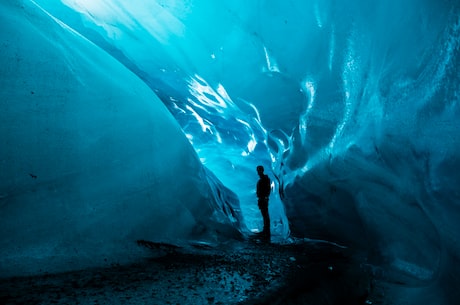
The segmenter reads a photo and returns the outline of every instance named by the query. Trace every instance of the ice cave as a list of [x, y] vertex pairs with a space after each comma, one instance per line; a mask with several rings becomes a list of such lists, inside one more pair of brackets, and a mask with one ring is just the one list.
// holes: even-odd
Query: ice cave
[[1, 2], [0, 156], [0, 278], [64, 271], [131, 261], [144, 254], [133, 241], [144, 240], [182, 244], [190, 241], [214, 245], [261, 231], [262, 222], [255, 198], [256, 165], [263, 164], [273, 184], [269, 207], [273, 243], [285, 243], [296, 238], [319, 240], [362, 251], [365, 261], [384, 281], [398, 284], [394, 299], [405, 300], [395, 304], [456, 304], [460, 298], [460, 140], [460, 2], [456, 0], [380, 0], [376, 1], [304, 0], [272, 1], [264, 0], [151, 0], [14, 0]]

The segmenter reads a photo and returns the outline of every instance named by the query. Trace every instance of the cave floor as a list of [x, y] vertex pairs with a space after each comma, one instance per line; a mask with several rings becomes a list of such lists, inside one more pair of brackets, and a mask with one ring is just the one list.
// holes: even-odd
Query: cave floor
[[176, 248], [145, 242], [140, 244], [152, 250], [152, 257], [137, 263], [128, 265], [115, 265], [109, 268], [102, 268], [47, 275], [4, 279], [0, 279], [0, 298], [2, 304], [188, 304], [383, 304], [383, 296], [375, 288], [375, 282], [370, 274], [347, 250], [330, 244], [305, 242], [281, 245], [249, 241], [245, 241], [224, 249], [207, 248], [193, 249]]

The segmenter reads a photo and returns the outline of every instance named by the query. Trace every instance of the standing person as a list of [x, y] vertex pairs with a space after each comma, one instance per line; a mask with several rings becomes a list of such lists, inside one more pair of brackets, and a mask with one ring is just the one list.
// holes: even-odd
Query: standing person
[[268, 204], [269, 196], [271, 191], [270, 178], [264, 174], [264, 168], [260, 164], [257, 168], [257, 172], [260, 178], [257, 183], [257, 187], [256, 192], [258, 199], [258, 206], [260, 210], [263, 217], [263, 226], [262, 237], [266, 240], [270, 241], [270, 220], [268, 210]]

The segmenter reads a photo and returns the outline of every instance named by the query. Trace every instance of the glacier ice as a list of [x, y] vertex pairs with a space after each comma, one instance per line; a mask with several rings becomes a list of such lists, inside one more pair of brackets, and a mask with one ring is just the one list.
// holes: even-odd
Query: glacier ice
[[[183, 178], [181, 172], [193, 173], [196, 198], [191, 209], [211, 201], [205, 215], [192, 214], [195, 219], [216, 219], [207, 215], [219, 211], [218, 223], [228, 222], [252, 229], [260, 228], [260, 218], [254, 203], [255, 166], [260, 162], [270, 169], [276, 191], [271, 199], [272, 225], [279, 236], [293, 235], [327, 240], [365, 251], [369, 265], [383, 270], [385, 280], [402, 284], [400, 298], [405, 293], [411, 305], [418, 302], [450, 304], [458, 297], [460, 247], [459, 164], [460, 137], [457, 130], [459, 122], [460, 6], [456, 0], [430, 1], [307, 1], [266, 2], [260, 1], [113, 1], [62, 0], [62, 2], [37, 1], [15, 1], [15, 14], [11, 5], [2, 5], [3, 20], [2, 35], [11, 40], [19, 30], [17, 24], [29, 24], [20, 12], [22, 4], [30, 12], [40, 11], [39, 4], [50, 18], [31, 19], [28, 34], [43, 37], [34, 51], [21, 49], [25, 40], [19, 38], [3, 46], [2, 85], [2, 148], [17, 143], [14, 151], [1, 149], [1, 198], [2, 216], [11, 213], [11, 189], [21, 196], [28, 196], [42, 176], [37, 169], [55, 170], [55, 177], [65, 177], [77, 168], [78, 183], [102, 200], [104, 184], [93, 187], [104, 177], [84, 176], [90, 166], [104, 168], [100, 175], [115, 177], [105, 187], [123, 192], [124, 176], [118, 170], [128, 168], [145, 180], [131, 184], [133, 188], [151, 185], [147, 181]], [[47, 107], [15, 102], [15, 108], [7, 100], [30, 101], [30, 83], [38, 82], [54, 96]], [[74, 164], [53, 155], [58, 167], [38, 163], [47, 158], [39, 153], [58, 150], [76, 157]], [[66, 106], [67, 112], [49, 116], [61, 97], [74, 94], [79, 103]], [[147, 229], [143, 219], [132, 219], [132, 231], [158, 233], [156, 225]], [[54, 200], [62, 197], [45, 184], [43, 191], [30, 197]], [[18, 112], [38, 111], [44, 115], [17, 124]], [[123, 89], [126, 98], [116, 98], [116, 107], [106, 99], [114, 99], [113, 88]], [[47, 126], [64, 129], [48, 139]], [[82, 166], [80, 157], [90, 155], [94, 158], [91, 164]], [[13, 232], [22, 225], [8, 223], [1, 228]], [[69, 123], [86, 128], [69, 134]], [[99, 108], [87, 102], [94, 95], [98, 96]], [[15, 204], [16, 213], [24, 213], [28, 206]], [[133, 138], [152, 139], [152, 144], [128, 140]], [[59, 66], [45, 65], [46, 54]], [[166, 188], [163, 194], [152, 193], [168, 199], [172, 191]], [[184, 238], [189, 227], [171, 237]], [[142, 99], [142, 107], [133, 107], [132, 100]], [[35, 132], [24, 138], [24, 125]], [[204, 168], [199, 163], [187, 141], [192, 144]], [[110, 127], [112, 138], [98, 127]], [[98, 142], [105, 136], [113, 147]], [[163, 167], [169, 157], [174, 168]], [[125, 141], [134, 147], [116, 146]], [[38, 178], [19, 176], [25, 172]], [[17, 50], [24, 52], [20, 58], [15, 57]], [[158, 120], [164, 121], [158, 134]], [[68, 213], [76, 220], [81, 214]], [[36, 211], [29, 211], [29, 219], [34, 217]], [[43, 139], [51, 148], [43, 149]], [[14, 166], [22, 170], [13, 173]]]
[[[66, 270], [125, 261], [141, 254], [134, 243], [139, 239], [173, 241], [195, 239], [215, 241], [217, 231], [226, 234], [235, 234], [233, 226], [241, 222], [237, 199], [231, 197], [232, 192], [220, 185], [223, 199], [214, 198], [211, 187], [219, 187], [216, 181], [205, 183], [207, 175], [193, 149], [169, 111], [144, 83], [125, 67], [61, 22], [54, 20], [36, 6], [26, 3], [2, 4], [0, 10], [4, 25], [2, 29], [1, 97], [0, 204], [1, 213], [0, 232], [0, 272], [2, 276]], [[223, 213], [233, 211], [232, 223]]]

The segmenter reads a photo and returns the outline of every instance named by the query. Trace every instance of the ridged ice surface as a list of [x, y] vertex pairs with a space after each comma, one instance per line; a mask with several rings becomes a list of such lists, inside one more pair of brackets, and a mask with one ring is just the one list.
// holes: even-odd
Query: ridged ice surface
[[[408, 302], [452, 304], [458, 294], [455, 288], [460, 282], [457, 263], [460, 256], [460, 192], [459, 123], [460, 9], [457, 1], [313, 1], [141, 1], [106, 1], [63, 0], [61, 4], [37, 1], [41, 9], [26, 1], [31, 10], [43, 10], [96, 45], [79, 53], [104, 53], [110, 60], [132, 72], [130, 76], [157, 95], [185, 132], [177, 141], [189, 140], [206, 168], [204, 175], [211, 181], [210, 195], [222, 204], [217, 206], [235, 223], [240, 222], [242, 231], [261, 229], [261, 220], [255, 201], [256, 165], [263, 164], [272, 179], [274, 192], [271, 198], [272, 231], [279, 237], [286, 237], [289, 232], [297, 236], [327, 240], [366, 251], [370, 265], [382, 271], [384, 279], [414, 288]], [[155, 149], [160, 161], [170, 148], [159, 143]], [[123, 84], [127, 78], [106, 72], [108, 79]], [[231, 190], [222, 195], [220, 181]], [[39, 54], [35, 54], [31, 61], [40, 62]], [[146, 97], [154, 104], [158, 99]]]

